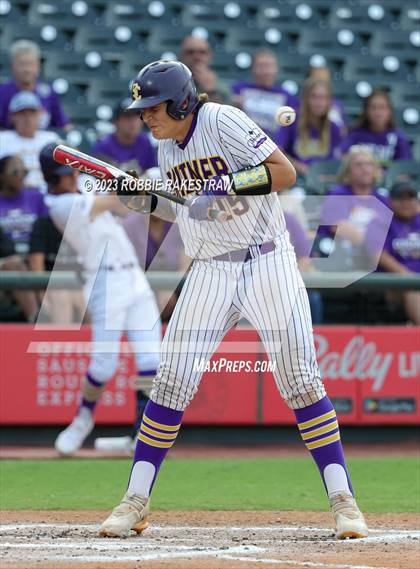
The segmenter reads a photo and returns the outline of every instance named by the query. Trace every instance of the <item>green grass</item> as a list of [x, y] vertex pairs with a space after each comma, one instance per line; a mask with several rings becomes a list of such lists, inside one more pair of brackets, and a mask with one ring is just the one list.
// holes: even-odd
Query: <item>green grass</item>
[[[153, 509], [256, 510], [325, 510], [327, 505], [324, 490], [315, 466], [309, 458], [267, 459], [203, 460], [183, 459], [169, 460], [163, 465], [153, 496]], [[5, 460], [0, 463], [0, 505], [2, 509], [108, 509], [118, 503], [124, 492], [131, 466], [131, 460], [92, 460], [68, 459], [64, 460]], [[384, 458], [366, 459], [356, 458], [349, 461], [350, 470], [360, 506], [367, 512], [416, 512], [420, 510], [420, 485], [419, 464], [416, 458]]]

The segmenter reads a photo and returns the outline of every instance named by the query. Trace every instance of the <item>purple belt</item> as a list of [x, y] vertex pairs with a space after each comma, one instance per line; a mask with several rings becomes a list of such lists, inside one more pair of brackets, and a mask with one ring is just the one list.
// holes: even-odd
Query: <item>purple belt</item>
[[226, 253], [212, 258], [214, 260], [222, 261], [239, 262], [246, 262], [253, 258], [252, 250], [258, 249], [261, 255], [267, 254], [275, 250], [276, 246], [274, 241], [271, 241], [253, 246], [246, 249], [237, 250]]

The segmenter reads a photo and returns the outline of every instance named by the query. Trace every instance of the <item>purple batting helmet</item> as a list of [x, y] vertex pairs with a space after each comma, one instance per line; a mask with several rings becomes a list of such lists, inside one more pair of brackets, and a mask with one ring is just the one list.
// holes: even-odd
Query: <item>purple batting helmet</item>
[[163, 60], [153, 62], [144, 67], [133, 81], [131, 89], [133, 101], [128, 108], [129, 110], [136, 109], [140, 110], [154, 106], [166, 101], [168, 102], [167, 109], [168, 115], [175, 119], [183, 119], [195, 109], [199, 103], [197, 90], [192, 77], [192, 74], [188, 67], [179, 61], [168, 61]]

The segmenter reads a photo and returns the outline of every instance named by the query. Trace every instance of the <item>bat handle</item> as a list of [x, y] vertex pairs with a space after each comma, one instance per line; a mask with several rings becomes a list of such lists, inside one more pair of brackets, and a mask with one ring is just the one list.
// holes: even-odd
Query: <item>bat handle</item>
[[208, 214], [210, 219], [217, 221], [222, 223], [227, 221], [228, 217], [228, 215], [225, 211], [221, 211], [216, 209], [209, 209], [209, 210]]

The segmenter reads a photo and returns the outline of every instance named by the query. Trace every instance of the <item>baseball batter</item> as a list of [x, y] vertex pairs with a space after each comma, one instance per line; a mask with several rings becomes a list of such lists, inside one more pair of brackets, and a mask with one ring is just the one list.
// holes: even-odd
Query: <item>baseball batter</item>
[[48, 145], [43, 150], [40, 157], [41, 167], [48, 186], [49, 194], [45, 199], [51, 218], [64, 237], [79, 256], [86, 273], [86, 280], [83, 291], [92, 323], [92, 355], [87, 375], [83, 380], [80, 406], [73, 421], [58, 437], [55, 443], [56, 450], [63, 455], [70, 455], [80, 448], [94, 427], [94, 409], [107, 384], [117, 369], [119, 357], [119, 342], [125, 330], [133, 348], [139, 372], [136, 387], [138, 424], [147, 401], [158, 364], [161, 335], [160, 317], [153, 293], [144, 274], [140, 269], [134, 249], [120, 222], [112, 213], [126, 213], [122, 206], [108, 196], [96, 196], [90, 193], [79, 193], [77, 186], [77, 172], [54, 161], [52, 155], [55, 145]]
[[[320, 471], [332, 507], [338, 539], [365, 537], [368, 531], [363, 517], [356, 504], [342, 448], [336, 414], [323, 386], [316, 361], [307, 295], [289, 239], [277, 193], [293, 185], [295, 178], [294, 168], [267, 135], [241, 111], [233, 107], [206, 102], [206, 96], [198, 95], [189, 69], [180, 62], [156, 61], [140, 71], [132, 86], [133, 103], [128, 108], [137, 109], [159, 143], [158, 160], [163, 178], [173, 190], [188, 196], [188, 207], [173, 205], [187, 253], [194, 261], [167, 329], [161, 350], [161, 358], [151, 395], [143, 416], [127, 491], [122, 501], [102, 524], [100, 534], [104, 536], [121, 536], [134, 530], [139, 534], [146, 526], [151, 492], [163, 459], [177, 437], [184, 411], [198, 389], [202, 374], [193, 364], [197, 359], [208, 360], [228, 330], [244, 316], [258, 331], [269, 355], [276, 365], [275, 378], [279, 391], [289, 407], [294, 411], [300, 432]], [[158, 212], [170, 203], [160, 198], [146, 196], [142, 193], [131, 200], [144, 212]], [[223, 209], [230, 215], [225, 223], [210, 220], [210, 208]]]

